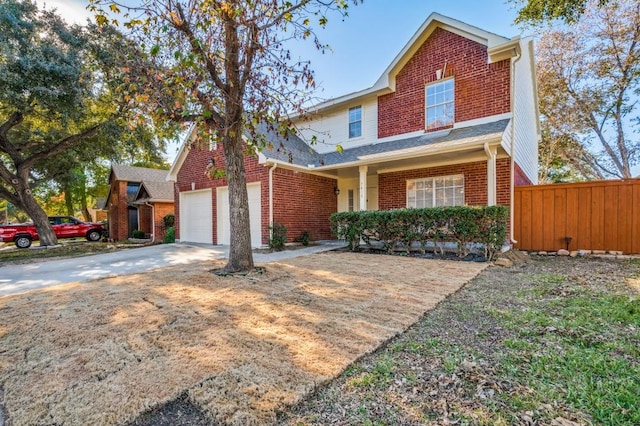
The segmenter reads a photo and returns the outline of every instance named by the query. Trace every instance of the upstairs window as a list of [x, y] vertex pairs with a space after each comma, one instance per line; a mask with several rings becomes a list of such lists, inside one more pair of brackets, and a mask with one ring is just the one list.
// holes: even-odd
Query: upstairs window
[[362, 106], [358, 106], [349, 109], [349, 138], [354, 138], [362, 136]]
[[140, 184], [141, 183], [132, 182], [128, 182], [127, 185], [127, 193], [129, 197], [131, 197], [135, 196], [138, 191]]
[[426, 102], [426, 129], [429, 130], [452, 126], [454, 123], [454, 78], [430, 84], [426, 86]]
[[447, 206], [460, 206], [464, 205], [464, 175], [452, 175], [439, 177], [407, 180], [407, 208], [423, 208]]

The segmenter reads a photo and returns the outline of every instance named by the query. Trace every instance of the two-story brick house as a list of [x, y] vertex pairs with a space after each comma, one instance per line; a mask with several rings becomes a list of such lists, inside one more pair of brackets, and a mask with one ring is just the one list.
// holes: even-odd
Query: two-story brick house
[[[267, 134], [274, 148], [245, 158], [249, 195], [252, 242], [255, 247], [268, 242], [270, 225], [277, 221], [287, 227], [290, 240], [307, 230], [313, 239], [331, 238], [328, 216], [337, 211], [405, 208], [451, 205], [511, 205], [513, 186], [537, 182], [537, 147], [540, 136], [532, 39], [508, 39], [435, 13], [425, 22], [372, 87], [316, 105], [307, 117], [296, 119], [297, 134], [286, 138]], [[209, 179], [205, 171], [211, 163], [221, 168], [225, 161], [220, 145], [198, 150], [186, 142], [169, 172], [169, 180], [175, 182], [177, 236], [178, 240], [224, 244], [229, 242], [227, 184], [225, 179]], [[308, 142], [315, 136], [320, 141], [312, 146]]]

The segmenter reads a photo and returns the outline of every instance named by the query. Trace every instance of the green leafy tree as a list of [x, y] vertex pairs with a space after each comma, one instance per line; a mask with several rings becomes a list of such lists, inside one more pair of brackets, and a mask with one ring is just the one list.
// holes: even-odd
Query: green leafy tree
[[551, 166], [554, 161], [562, 167], [572, 167], [575, 174], [585, 178], [632, 178], [632, 167], [638, 164], [640, 144], [638, 133], [631, 130], [638, 121], [638, 95], [640, 91], [640, 3], [631, 0], [619, 1], [611, 0], [606, 8], [601, 8], [593, 1], [575, 25], [546, 31], [541, 37], [537, 47], [537, 71], [540, 105], [543, 116], [543, 138], [540, 148], [540, 158]]
[[150, 0], [142, 2], [137, 6], [104, 0], [94, 0], [98, 22], [108, 23], [110, 13], [126, 10], [124, 24], [155, 59], [154, 68], [141, 68], [133, 61], [128, 62], [136, 71], [126, 89], [147, 108], [147, 112], [159, 120], [169, 120], [181, 123], [196, 123], [202, 137], [211, 138], [222, 144], [225, 156], [225, 173], [229, 183], [230, 225], [230, 253], [226, 270], [231, 272], [251, 270], [253, 266], [246, 181], [243, 159], [247, 149], [254, 152], [265, 146], [264, 131], [290, 132], [289, 112], [301, 112], [307, 94], [315, 85], [309, 62], [291, 57], [287, 44], [302, 39], [310, 39], [318, 49], [326, 48], [319, 42], [314, 29], [326, 26], [330, 11], [345, 15], [349, 5], [360, 0], [228, 0]]
[[[575, 23], [586, 10], [589, 0], [510, 0], [511, 2], [521, 6], [516, 19], [516, 23], [529, 23], [538, 24], [555, 20], [561, 20], [567, 23]], [[602, 7], [609, 3], [609, 0], [598, 0], [598, 5]]]
[[54, 245], [58, 243], [45, 212], [32, 193], [40, 185], [51, 180], [61, 168], [59, 164], [65, 156], [80, 160], [99, 147], [115, 147], [132, 135], [153, 133], [148, 124], [114, 88], [120, 86], [126, 77], [121, 67], [128, 56], [136, 56], [136, 47], [110, 28], [69, 26], [53, 12], [41, 10], [31, 1], [6, 0], [0, 3], [0, 197], [28, 214], [37, 228], [41, 245]]

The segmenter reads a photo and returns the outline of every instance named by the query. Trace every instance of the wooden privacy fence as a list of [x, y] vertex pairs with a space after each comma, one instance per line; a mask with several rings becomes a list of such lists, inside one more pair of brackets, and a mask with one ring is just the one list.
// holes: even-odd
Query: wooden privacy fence
[[518, 241], [515, 247], [522, 250], [555, 251], [566, 247], [566, 237], [570, 237], [569, 250], [613, 250], [628, 253], [640, 253], [640, 178], [627, 180], [605, 181], [516, 187], [514, 191], [514, 239]]

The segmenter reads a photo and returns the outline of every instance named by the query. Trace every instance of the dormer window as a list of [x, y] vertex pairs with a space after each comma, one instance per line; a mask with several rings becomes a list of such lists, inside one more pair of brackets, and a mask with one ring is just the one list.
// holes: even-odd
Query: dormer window
[[349, 109], [349, 138], [354, 138], [362, 136], [362, 106], [357, 106]]
[[449, 79], [437, 82], [427, 85], [425, 90], [426, 94], [425, 98], [426, 100], [425, 110], [426, 122], [426, 130], [431, 130], [453, 126], [454, 122], [454, 78]]

